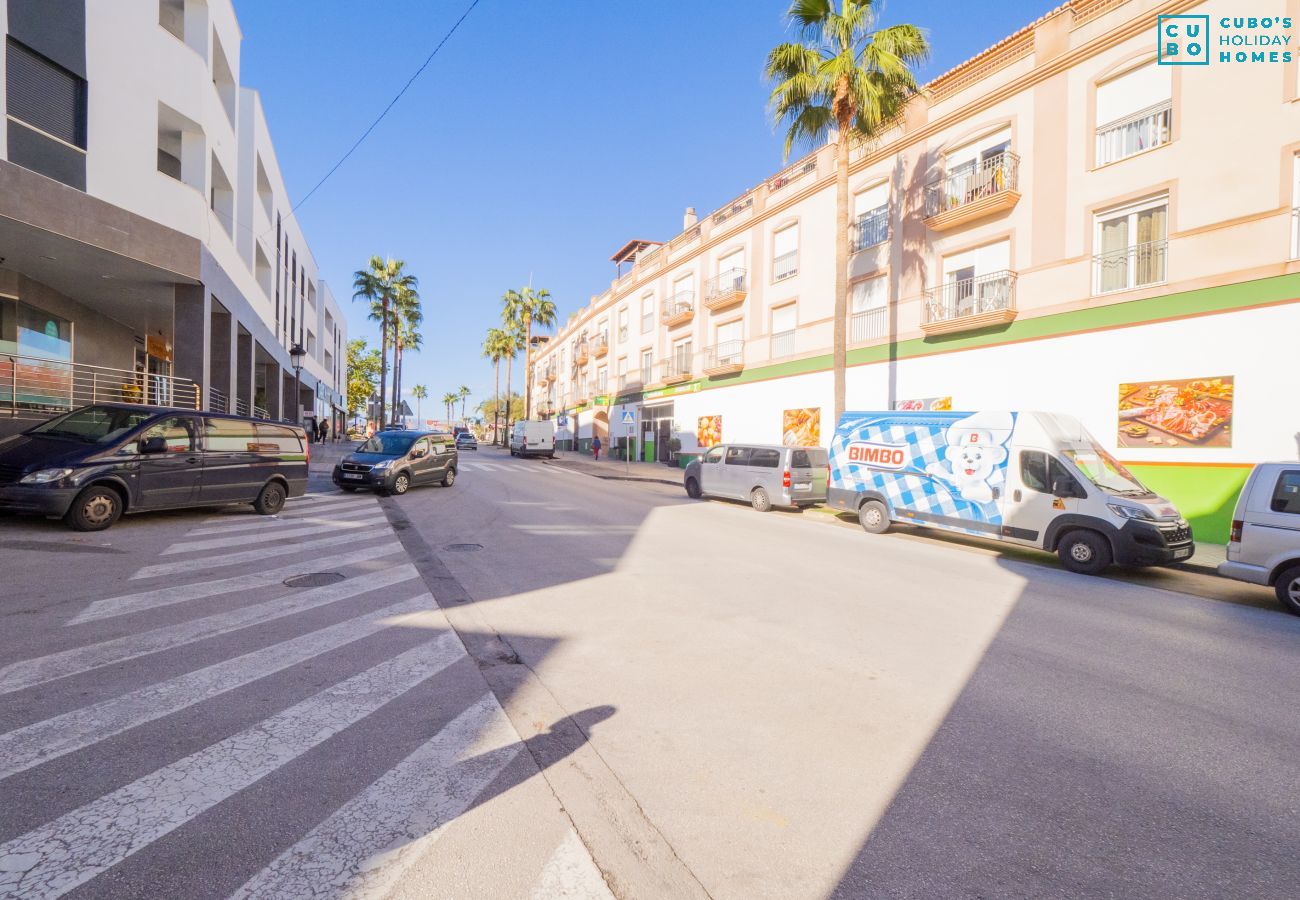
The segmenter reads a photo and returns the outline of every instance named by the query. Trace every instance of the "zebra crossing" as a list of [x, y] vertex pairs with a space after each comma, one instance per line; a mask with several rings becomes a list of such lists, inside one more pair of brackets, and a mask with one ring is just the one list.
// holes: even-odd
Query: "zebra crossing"
[[461, 473], [486, 473], [516, 475], [524, 477], [537, 477], [546, 478], [553, 475], [584, 478], [589, 476], [562, 466], [530, 461], [503, 461], [495, 462], [465, 461], [463, 455], [458, 465]]
[[[423, 896], [419, 866], [470, 809], [496, 802], [505, 782], [525, 784], [539, 776], [532, 757], [423, 582], [374, 495], [319, 494], [291, 502], [277, 518], [227, 512], [204, 518], [168, 544], [113, 591], [70, 612], [58, 633], [63, 645], [37, 657], [0, 660], [0, 804], [0, 809], [26, 809], [26, 816], [0, 815], [0, 898], [53, 898], [100, 883], [144, 885], [126, 895], [254, 898]], [[526, 897], [612, 897], [578, 835], [557, 808], [550, 819], [521, 822], [522, 837], [543, 842]], [[251, 823], [280, 814], [283, 805], [259, 806], [261, 797], [310, 796], [319, 812], [292, 828], [270, 828], [255, 860], [221, 853], [228, 842], [205, 831], [224, 816]], [[88, 771], [122, 772], [122, 776], [84, 795], [76, 786]], [[169, 856], [190, 845], [192, 872], [178, 870]], [[331, 576], [296, 588], [293, 579], [315, 571]], [[487, 848], [505, 866], [515, 847]], [[159, 880], [188, 878], [189, 888], [164, 889]], [[144, 763], [119, 748], [148, 747]], [[133, 740], [147, 734], [171, 736], [158, 742]], [[328, 792], [340, 782], [353, 787], [335, 796]], [[372, 757], [383, 762], [372, 771], [364, 769]]]

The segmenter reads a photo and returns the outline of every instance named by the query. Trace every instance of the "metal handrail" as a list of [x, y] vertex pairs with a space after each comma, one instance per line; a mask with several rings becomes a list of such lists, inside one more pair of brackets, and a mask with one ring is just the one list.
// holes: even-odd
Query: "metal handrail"
[[590, 340], [590, 345], [592, 352], [597, 352], [602, 348], [608, 348], [608, 338], [606, 333], [599, 333]]
[[744, 268], [734, 267], [706, 281], [705, 286], [705, 302], [723, 295], [745, 291], [747, 274]]
[[688, 290], [679, 292], [664, 300], [662, 307], [662, 319], [666, 320], [694, 310], [694, 290]]
[[1130, 289], [1164, 282], [1166, 277], [1167, 239], [1160, 239], [1097, 254], [1093, 257], [1094, 273], [1094, 292], [1098, 294]]
[[249, 416], [249, 406], [247, 402], [240, 398], [236, 398], [234, 406], [234, 411], [236, 415], [245, 416]]
[[773, 258], [773, 280], [778, 281], [795, 276], [798, 272], [798, 264], [799, 254], [797, 249]]
[[227, 395], [214, 387], [209, 386], [208, 391], [208, 406], [210, 411], [225, 413], [229, 411], [229, 401]]
[[729, 219], [741, 214], [752, 207], [754, 203], [754, 196], [751, 194], [734, 201], [716, 212], [712, 216], [712, 221], [714, 225], [721, 224]]
[[254, 405], [252, 408], [252, 418], [267, 419], [270, 419], [269, 411], [265, 408]]
[[851, 226], [854, 231], [853, 238], [853, 251], [857, 252], [872, 246], [880, 244], [888, 240], [890, 235], [888, 211], [888, 205], [884, 205], [859, 216]]
[[862, 341], [886, 336], [888, 328], [888, 308], [884, 306], [853, 312], [850, 317], [851, 332], [850, 339], [854, 341]]
[[777, 358], [791, 356], [795, 353], [795, 341], [796, 331], [792, 329], [787, 331], [771, 333], [770, 342], [770, 357]]
[[816, 160], [813, 158], [793, 165], [784, 170], [769, 180], [768, 185], [770, 193], [775, 193], [808, 174], [816, 170]]
[[927, 217], [957, 208], [980, 199], [1018, 188], [1018, 176], [1019, 156], [1011, 151], [1004, 151], [985, 159], [971, 171], [952, 173], [927, 185], [925, 200]]
[[1171, 140], [1172, 128], [1172, 100], [1166, 100], [1099, 126], [1096, 130], [1096, 162], [1098, 166], [1105, 165], [1154, 147], [1161, 146]]
[[978, 277], [950, 282], [927, 292], [924, 307], [925, 324], [959, 319], [994, 311], [1015, 309], [1015, 292], [1016, 274], [1008, 269]]
[[692, 363], [691, 354], [683, 353], [675, 353], [671, 357], [661, 360], [659, 364], [663, 379], [684, 375], [688, 376], [692, 374]]
[[736, 365], [742, 365], [744, 357], [744, 340], [731, 340], [721, 342], [705, 349], [705, 369]]
[[199, 385], [188, 379], [151, 373], [82, 364], [18, 354], [0, 354], [0, 409], [37, 411], [57, 414], [80, 406], [97, 403], [136, 403], [187, 409], [200, 409], [203, 395]]

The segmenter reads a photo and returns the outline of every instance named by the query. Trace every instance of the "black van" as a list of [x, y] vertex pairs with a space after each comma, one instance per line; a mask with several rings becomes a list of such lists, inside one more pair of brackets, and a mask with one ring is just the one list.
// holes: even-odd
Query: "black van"
[[80, 408], [0, 442], [0, 509], [62, 518], [79, 532], [107, 529], [125, 512], [248, 503], [265, 516], [279, 512], [288, 497], [303, 495], [307, 486], [309, 451], [304, 429], [294, 425], [227, 415], [132, 404], [100, 404]]

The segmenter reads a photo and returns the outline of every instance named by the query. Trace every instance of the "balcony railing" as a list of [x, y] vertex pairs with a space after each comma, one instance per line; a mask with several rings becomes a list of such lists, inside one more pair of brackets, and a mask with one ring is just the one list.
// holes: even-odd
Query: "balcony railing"
[[853, 243], [853, 251], [857, 252], [882, 243], [889, 240], [890, 233], [889, 229], [888, 206], [882, 206], [858, 217], [857, 221], [851, 226], [853, 232], [851, 236]]
[[985, 159], [973, 168], [954, 173], [930, 183], [926, 189], [926, 218], [934, 217], [987, 198], [1010, 194], [1018, 191], [1018, 156], [1008, 150]]
[[249, 416], [249, 406], [247, 402], [236, 397], [232, 412], [237, 415], [244, 416]]
[[0, 354], [0, 409], [33, 411], [59, 414], [80, 406], [97, 403], [138, 403], [197, 410], [201, 407], [202, 392], [197, 384], [184, 378], [59, 361], [17, 354]]
[[927, 293], [924, 305], [923, 329], [933, 333], [963, 330], [1011, 321], [1015, 316], [1015, 273], [1005, 270], [973, 278], [951, 281]]
[[850, 318], [850, 340], [857, 342], [865, 341], [885, 337], [888, 333], [888, 307], [878, 307], [852, 312]]
[[1171, 138], [1172, 114], [1172, 100], [1167, 100], [1130, 115], [1098, 127], [1096, 134], [1096, 166], [1103, 166], [1169, 142]]
[[213, 387], [209, 386], [208, 391], [208, 409], [214, 412], [229, 413], [229, 400], [226, 394]]
[[270, 419], [269, 412], [266, 408], [254, 405], [252, 408], [252, 417], [260, 419]]
[[752, 194], [737, 200], [715, 212], [712, 217], [712, 221], [714, 225], [720, 225], [726, 221], [739, 215], [752, 208], [754, 203], [754, 198]]
[[617, 380], [617, 384], [619, 392], [639, 389], [645, 385], [645, 379], [641, 373], [629, 373], [618, 376]]
[[772, 178], [768, 183], [769, 192], [774, 194], [807, 175], [816, 171], [816, 159], [809, 159], [789, 167]]
[[793, 329], [787, 331], [772, 333], [770, 351], [772, 358], [788, 357], [794, 355], [795, 349], [795, 337], [796, 333]]
[[773, 281], [779, 281], [792, 277], [798, 273], [799, 254], [796, 249], [776, 257], [773, 261]]
[[714, 310], [725, 309], [743, 302], [747, 294], [747, 274], [744, 268], [732, 268], [708, 280], [705, 284], [704, 301], [707, 308]]
[[574, 362], [575, 366], [580, 366], [584, 365], [589, 361], [590, 355], [590, 347], [588, 341], [582, 340], [576, 346], [574, 352]]
[[695, 296], [693, 291], [681, 291], [664, 301], [662, 308], [662, 320], [665, 325], [672, 327], [688, 322], [693, 317]]
[[1094, 293], [1102, 294], [1162, 283], [1166, 280], [1167, 241], [1162, 239], [1099, 254], [1094, 257]]
[[710, 376], [718, 376], [740, 372], [744, 367], [744, 340], [729, 340], [706, 348], [705, 352], [704, 373]]
[[607, 335], [602, 333], [596, 336], [591, 342], [591, 350], [595, 357], [599, 358], [604, 357], [607, 353], [609, 348]]
[[660, 382], [667, 384], [674, 384], [689, 380], [692, 376], [692, 362], [690, 353], [678, 352], [672, 356], [660, 362]]

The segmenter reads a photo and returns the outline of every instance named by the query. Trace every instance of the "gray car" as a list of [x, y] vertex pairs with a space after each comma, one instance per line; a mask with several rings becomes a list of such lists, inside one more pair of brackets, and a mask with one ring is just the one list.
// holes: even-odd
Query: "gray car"
[[762, 513], [776, 506], [804, 508], [824, 502], [827, 496], [828, 454], [824, 448], [750, 444], [725, 444], [712, 447], [701, 457], [690, 462], [684, 473], [684, 486], [688, 495], [694, 498], [706, 496], [746, 501]]

